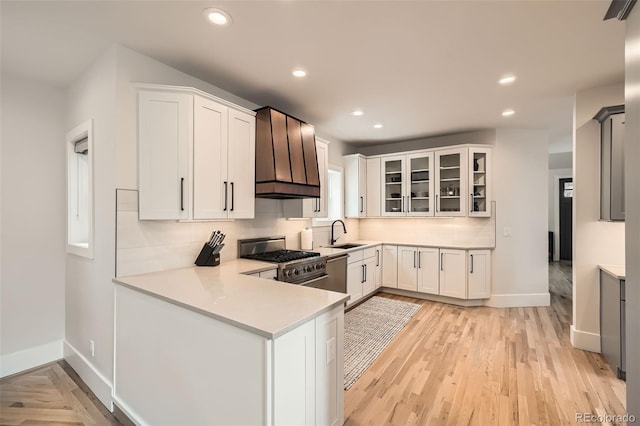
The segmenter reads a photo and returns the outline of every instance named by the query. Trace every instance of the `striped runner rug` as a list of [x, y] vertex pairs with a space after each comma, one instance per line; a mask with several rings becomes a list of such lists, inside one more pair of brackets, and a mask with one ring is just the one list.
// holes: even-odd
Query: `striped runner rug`
[[345, 357], [344, 366], [345, 371], [344, 386], [345, 390], [349, 389], [375, 360], [397, 334], [419, 310], [421, 306], [417, 304], [374, 296], [353, 309], [345, 313], [344, 338], [344, 353]]

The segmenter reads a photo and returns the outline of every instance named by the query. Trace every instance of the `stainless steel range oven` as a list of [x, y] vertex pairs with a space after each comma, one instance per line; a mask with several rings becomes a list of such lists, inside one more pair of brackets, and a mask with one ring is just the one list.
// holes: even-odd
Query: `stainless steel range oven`
[[278, 263], [277, 280], [293, 284], [324, 288], [328, 277], [327, 270], [327, 257], [314, 252], [295, 250], [287, 250], [284, 236], [275, 237], [248, 239], [238, 240], [238, 247], [239, 257], [267, 262]]

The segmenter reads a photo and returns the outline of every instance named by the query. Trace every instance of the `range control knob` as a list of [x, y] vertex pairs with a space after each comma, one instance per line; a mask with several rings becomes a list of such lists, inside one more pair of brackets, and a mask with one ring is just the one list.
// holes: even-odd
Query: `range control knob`
[[290, 277], [292, 275], [292, 271], [290, 270], [286, 270], [285, 269], [284, 274], [286, 277]]
[[298, 269], [294, 269], [293, 271], [295, 275], [299, 275], [299, 270]]

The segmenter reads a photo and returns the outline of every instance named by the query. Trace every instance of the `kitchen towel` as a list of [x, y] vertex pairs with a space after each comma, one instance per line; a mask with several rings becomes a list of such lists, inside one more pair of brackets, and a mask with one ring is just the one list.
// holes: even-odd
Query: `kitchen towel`
[[301, 231], [300, 235], [301, 241], [300, 246], [302, 250], [311, 250], [313, 247], [313, 236], [312, 229], [310, 228], [305, 228], [305, 229]]

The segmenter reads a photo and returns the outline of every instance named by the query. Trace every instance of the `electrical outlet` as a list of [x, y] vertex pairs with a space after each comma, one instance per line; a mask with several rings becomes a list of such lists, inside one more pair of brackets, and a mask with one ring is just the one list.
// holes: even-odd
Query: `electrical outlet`
[[510, 227], [505, 227], [503, 231], [503, 236], [506, 237], [511, 237], [512, 235], [512, 228]]
[[326, 353], [327, 365], [331, 363], [336, 357], [336, 342], [335, 338], [331, 338], [330, 340], [326, 342]]
[[89, 340], [89, 344], [90, 354], [93, 358], [95, 355], [95, 344], [93, 340]]

